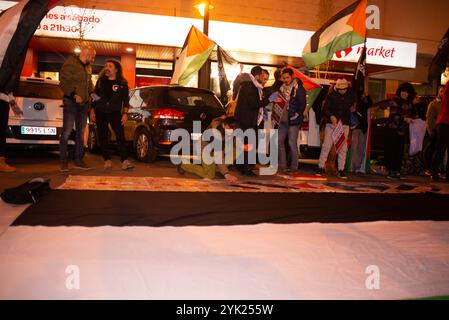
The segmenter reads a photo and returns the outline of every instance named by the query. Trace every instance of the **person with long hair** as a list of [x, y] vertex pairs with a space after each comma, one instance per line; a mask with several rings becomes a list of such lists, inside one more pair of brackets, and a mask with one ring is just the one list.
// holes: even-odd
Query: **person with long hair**
[[92, 95], [92, 101], [91, 120], [96, 123], [100, 147], [105, 162], [104, 169], [110, 169], [112, 165], [110, 153], [108, 147], [108, 133], [110, 125], [115, 134], [121, 159], [121, 166], [123, 170], [133, 169], [134, 165], [128, 160], [128, 151], [124, 136], [123, 126], [128, 121], [127, 114], [129, 107], [129, 90], [127, 81], [123, 75], [123, 69], [119, 61], [112, 59], [107, 60], [96, 84], [94, 92]]

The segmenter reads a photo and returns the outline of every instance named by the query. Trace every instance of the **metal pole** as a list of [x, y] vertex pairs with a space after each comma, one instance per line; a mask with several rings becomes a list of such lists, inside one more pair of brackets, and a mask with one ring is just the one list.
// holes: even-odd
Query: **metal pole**
[[[206, 89], [210, 89], [210, 84], [211, 64], [210, 59], [207, 59], [203, 66], [200, 70], [199, 72], [198, 83], [198, 87], [201, 88]], [[205, 13], [203, 19], [203, 33], [208, 36], [209, 26], [209, 1], [205, 1]]]

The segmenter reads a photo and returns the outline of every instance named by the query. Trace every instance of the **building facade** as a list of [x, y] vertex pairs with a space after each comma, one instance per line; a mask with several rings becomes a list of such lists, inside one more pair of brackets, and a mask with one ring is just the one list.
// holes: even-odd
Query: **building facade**
[[[176, 57], [182, 46], [189, 27], [193, 24], [202, 29], [203, 19], [195, 7], [196, 0], [137, 1], [115, 0], [103, 1], [67, 0], [63, 6], [51, 11], [43, 21], [31, 44], [22, 75], [29, 76], [35, 74], [47, 77], [57, 78], [59, 69], [65, 59], [77, 49], [81, 38], [96, 46], [98, 57], [94, 66], [97, 73], [106, 58], [113, 57], [121, 60], [131, 87], [156, 83], [166, 83], [172, 74]], [[209, 36], [227, 50], [248, 69], [255, 64], [262, 64], [271, 70], [285, 62], [298, 66], [302, 65], [301, 54], [302, 48], [310, 36], [328, 18], [352, 2], [354, 0], [296, 0], [284, 3], [265, 0], [255, 1], [215, 0], [211, 2]], [[376, 96], [381, 97], [393, 93], [401, 81], [413, 81], [421, 94], [431, 94], [435, 89], [425, 85], [428, 65], [443, 35], [448, 27], [446, 15], [449, 10], [449, 2], [445, 0], [420, 1], [416, 0], [368, 0], [367, 18], [368, 36], [371, 41], [372, 54], [368, 53], [368, 72], [370, 79], [370, 89], [377, 92]], [[350, 53], [342, 53], [330, 63], [320, 68], [319, 77], [350, 76], [354, 69], [354, 63], [357, 59], [356, 50]], [[218, 76], [214, 62], [212, 62], [212, 88], [217, 88]], [[0, 1], [0, 10], [12, 5], [14, 1]], [[393, 54], [385, 57], [385, 50], [393, 50]]]

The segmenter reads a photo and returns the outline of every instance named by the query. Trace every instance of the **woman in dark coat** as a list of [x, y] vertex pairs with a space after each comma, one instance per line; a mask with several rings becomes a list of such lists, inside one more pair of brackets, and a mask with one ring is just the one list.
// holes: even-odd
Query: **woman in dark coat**
[[406, 141], [408, 136], [409, 124], [411, 121], [414, 113], [413, 106], [413, 101], [416, 96], [416, 92], [413, 86], [409, 83], [403, 83], [397, 88], [396, 95], [390, 102], [390, 113], [385, 128], [385, 157], [386, 167], [389, 173], [388, 178], [399, 179], [405, 150], [404, 150]]

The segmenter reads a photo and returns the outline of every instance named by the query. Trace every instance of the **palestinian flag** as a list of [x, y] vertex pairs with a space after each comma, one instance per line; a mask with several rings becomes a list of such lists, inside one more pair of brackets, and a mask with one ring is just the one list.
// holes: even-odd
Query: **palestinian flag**
[[0, 91], [7, 93], [12, 92], [18, 83], [25, 59], [27, 50], [29, 43], [39, 24], [48, 11], [60, 1], [50, 0], [22, 0], [12, 7], [4, 11], [0, 15]]
[[307, 67], [311, 68], [326, 62], [332, 59], [334, 53], [364, 42], [366, 35], [366, 0], [358, 0], [334, 16], [327, 22], [314, 34], [306, 45], [303, 51], [303, 59]]
[[195, 27], [192, 26], [188, 34], [180, 55], [176, 64], [173, 76], [171, 80], [171, 84], [177, 84], [184, 87], [200, 69], [209, 57], [216, 44], [216, 43]]
[[220, 94], [220, 99], [223, 105], [226, 105], [228, 102], [228, 98], [227, 94], [231, 89], [226, 73], [226, 69], [225, 65], [231, 67], [238, 66], [238, 61], [236, 60], [223, 49], [219, 46], [217, 46], [217, 61], [219, 78]]
[[311, 107], [318, 96], [322, 88], [319, 84], [313, 81], [313, 79], [304, 74], [298, 70], [289, 65], [287, 65], [284, 67], [292, 69], [294, 73], [294, 77], [295, 77], [301, 80], [305, 89], [307, 93], [307, 101], [308, 107]]

